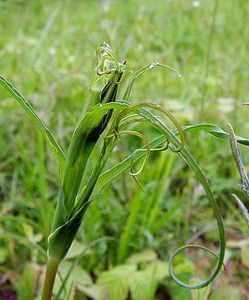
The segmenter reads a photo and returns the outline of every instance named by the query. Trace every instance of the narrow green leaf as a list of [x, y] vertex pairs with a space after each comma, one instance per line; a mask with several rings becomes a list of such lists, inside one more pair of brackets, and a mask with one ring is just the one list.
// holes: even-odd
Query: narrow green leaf
[[50, 131], [43, 123], [40, 119], [31, 105], [10, 83], [4, 78], [0, 75], [0, 83], [17, 101], [25, 110], [31, 118], [33, 122], [40, 131], [47, 142], [56, 160], [61, 180], [63, 180], [64, 172], [65, 156], [61, 148]]
[[88, 207], [90, 203], [91, 202], [86, 202], [76, 214], [69, 220], [53, 231], [50, 235], [48, 239], [48, 251], [49, 257], [51, 257], [55, 258], [59, 261], [61, 261], [66, 255], [70, 247], [79, 228], [81, 224], [83, 216]]
[[[131, 164], [132, 158], [134, 163], [145, 156], [147, 152], [145, 151], [147, 151], [144, 147], [143, 151], [138, 151], [136, 155], [132, 154], [125, 159], [106, 171], [102, 174], [97, 182], [96, 187], [96, 191], [97, 193], [101, 191], [104, 187], [113, 182], [113, 180], [117, 178], [120, 175], [128, 170], [129, 170]], [[161, 135], [150, 143], [151, 147], [151, 148], [155, 148], [161, 146], [166, 140], [165, 136]]]
[[[70, 280], [76, 283], [86, 286], [92, 285], [93, 283], [93, 281], [90, 275], [78, 265], [77, 267], [76, 265], [72, 272]], [[64, 261], [60, 264], [59, 269], [59, 271], [62, 276], [63, 280], [70, 269], [72, 264], [72, 262], [71, 261]]]
[[[116, 177], [129, 170], [132, 158], [134, 159], [134, 163], [146, 155], [146, 149], [143, 151], [138, 152], [135, 157], [133, 154], [129, 156], [102, 174], [99, 179], [96, 186], [96, 191], [99, 192], [107, 185], [111, 183]], [[202, 131], [206, 132], [215, 137], [225, 140], [229, 140], [229, 134], [217, 126], [212, 124], [195, 124], [197, 125], [182, 126], [182, 130], [187, 133], [189, 132]], [[159, 147], [166, 142], [166, 138], [163, 134], [155, 139], [150, 143], [151, 148], [155, 148]], [[237, 137], [238, 143], [249, 146], [249, 140], [242, 137]], [[178, 135], [178, 129], [171, 130], [174, 134]]]
[[154, 62], [149, 64], [134, 72], [130, 71], [128, 75], [125, 79], [120, 90], [118, 94], [118, 99], [124, 100], [128, 100], [130, 96], [131, 90], [136, 79], [144, 73], [155, 68], [156, 67], [162, 67], [167, 68], [175, 72], [178, 76], [179, 77], [181, 77], [179, 73], [173, 68], [167, 65], [161, 64], [157, 62]]
[[[163, 132], [166, 140], [174, 145], [174, 149], [171, 148], [171, 150], [178, 149], [177, 152], [179, 155], [195, 173], [199, 181], [202, 185], [204, 189], [210, 204], [213, 210], [217, 223], [219, 231], [220, 245], [220, 252], [218, 257], [218, 261], [210, 277], [199, 284], [195, 285], [190, 285], [183, 282], [176, 277], [172, 270], [173, 261], [176, 255], [181, 251], [187, 248], [200, 248], [200, 246], [196, 245], [187, 245], [176, 250], [171, 257], [169, 270], [171, 278], [178, 284], [183, 287], [196, 289], [197, 288], [201, 288], [206, 286], [217, 276], [221, 269], [223, 265], [224, 256], [225, 252], [225, 240], [224, 227], [221, 215], [218, 207], [208, 182], [204, 174], [192, 156], [186, 148], [183, 148], [181, 142], [177, 139], [176, 134], [165, 125], [160, 119], [155, 116], [149, 111], [141, 107], [138, 109], [139, 113], [161, 132]], [[202, 248], [206, 251], [216, 256], [212, 251], [207, 248]], [[117, 167], [116, 165], [108, 175], [115, 173], [115, 168]], [[119, 163], [119, 171], [124, 166], [120, 167], [121, 166]], [[110, 181], [110, 176], [105, 178]]]
[[118, 102], [110, 102], [112, 103], [100, 104], [96, 105], [88, 112], [85, 115], [79, 123], [74, 132], [70, 146], [68, 151], [66, 163], [65, 168], [65, 176], [63, 184], [63, 191], [65, 195], [64, 205], [69, 215], [74, 207], [76, 195], [82, 193], [79, 190], [81, 182], [86, 166], [87, 162], [92, 151], [95, 145], [101, 134], [106, 127], [105, 121], [109, 111], [113, 109], [122, 109], [126, 108], [129, 104]]
[[62, 6], [62, 2], [58, 2], [58, 3], [52, 12], [44, 27], [41, 32], [39, 39], [36, 43], [36, 45], [31, 54], [30, 53], [30, 57], [28, 67], [31, 67], [35, 61], [36, 61], [40, 51], [41, 51], [43, 45], [45, 40], [54, 24], [60, 10]]
[[[185, 132], [198, 131], [203, 131], [208, 133], [217, 138], [225, 140], [229, 140], [229, 133], [226, 132], [216, 125], [205, 123], [201, 124], [197, 124], [188, 126], [182, 126], [182, 130]], [[237, 136], [236, 139], [238, 143], [249, 146], [249, 139]], [[174, 133], [177, 134], [177, 130], [173, 130]]]
[[[88, 181], [86, 188], [82, 190], [77, 197], [76, 200], [68, 204], [68, 210], [65, 206], [65, 198], [63, 192], [61, 191], [52, 228], [52, 232], [49, 238], [48, 248], [49, 256], [61, 260], [64, 258], [68, 251], [80, 225], [84, 214], [88, 207], [93, 189], [95, 185], [115, 144], [114, 138], [107, 138], [104, 142], [102, 150], [99, 157], [99, 161], [96, 165]], [[119, 108], [125, 108], [129, 105], [127, 103], [109, 103], [102, 105], [100, 104], [95, 106], [92, 110], [87, 113], [82, 122], [84, 130], [89, 137], [89, 132], [91, 133], [94, 128], [100, 124], [103, 117], [110, 109]]]

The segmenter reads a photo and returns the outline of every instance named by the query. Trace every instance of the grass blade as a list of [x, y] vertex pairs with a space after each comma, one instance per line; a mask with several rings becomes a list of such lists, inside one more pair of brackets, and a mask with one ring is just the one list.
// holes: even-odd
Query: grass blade
[[29, 67], [31, 67], [37, 58], [42, 47], [46, 38], [54, 23], [61, 8], [62, 4], [63, 3], [58, 3], [54, 10], [52, 12], [42, 31], [39, 39], [35, 47], [30, 56]]

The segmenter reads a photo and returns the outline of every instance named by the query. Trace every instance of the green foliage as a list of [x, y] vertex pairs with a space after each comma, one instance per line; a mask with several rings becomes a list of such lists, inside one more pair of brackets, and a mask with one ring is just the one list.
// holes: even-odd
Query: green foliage
[[1, 264], [5, 262], [6, 262], [8, 256], [8, 252], [6, 248], [1, 247], [0, 250], [0, 262]]
[[34, 299], [37, 292], [37, 285], [38, 281], [37, 280], [39, 272], [39, 270], [37, 267], [37, 266], [30, 264], [25, 267], [22, 274], [22, 278], [20, 282], [18, 283], [17, 288], [18, 294], [18, 298], [21, 300], [23, 299], [32, 300]]
[[[97, 284], [107, 286], [107, 295], [110, 300], [114, 299], [118, 300], [127, 299], [129, 291], [133, 300], [147, 300], [154, 299], [157, 288], [160, 282], [169, 281], [168, 265], [166, 262], [159, 260], [156, 253], [152, 249], [148, 249], [142, 252], [136, 253], [128, 258], [125, 264], [117, 266], [100, 274], [97, 280]], [[176, 266], [176, 274], [189, 273], [193, 273], [190, 268], [191, 263], [183, 265], [182, 262]]]
[[[154, 1], [152, 6], [147, 0], [132, 1], [125, 4], [121, 1], [67, 1], [58, 5], [54, 2], [38, 0], [29, 5], [21, 1], [0, 1], [0, 25], [1, 29], [0, 49], [0, 66], [2, 75], [7, 78], [32, 101], [32, 105], [44, 124], [50, 128], [63, 150], [68, 149], [73, 128], [83, 107], [86, 112], [91, 105], [87, 87], [93, 65], [92, 54], [99, 41], [106, 40], [115, 46], [123, 61], [127, 59], [127, 72], [122, 78], [124, 84], [129, 66], [136, 70], [156, 58], [177, 68], [182, 74], [182, 80], [176, 80], [175, 76], [167, 76], [158, 67], [158, 72], [140, 76], [128, 93], [133, 104], [150, 99], [171, 111], [180, 122], [185, 132], [185, 145], [205, 172], [224, 216], [228, 240], [227, 248], [231, 253], [226, 273], [221, 273], [220, 280], [231, 287], [235, 279], [245, 286], [248, 272], [242, 260], [246, 262], [246, 247], [239, 251], [229, 246], [231, 241], [248, 237], [248, 231], [235, 204], [229, 197], [231, 188], [238, 179], [226, 140], [229, 134], [221, 130], [224, 141], [217, 141], [201, 130], [187, 130], [196, 122], [214, 123], [222, 126], [230, 121], [243, 137], [248, 132], [247, 115], [240, 105], [241, 100], [247, 98], [248, 69], [246, 59], [249, 31], [245, 24], [248, 1], [240, 0], [235, 3], [223, 0], [218, 0], [216, 23], [211, 20], [215, 2], [200, 2], [197, 8], [190, 1]], [[96, 275], [115, 266], [118, 256], [122, 256], [123, 263], [132, 253], [149, 248], [159, 254], [166, 268], [172, 250], [182, 244], [195, 241], [203, 245], [210, 245], [217, 250], [218, 235], [212, 213], [201, 186], [182, 160], [173, 153], [139, 151], [131, 155], [133, 149], [142, 148], [142, 142], [135, 137], [126, 137], [117, 144], [92, 192], [92, 201], [84, 217], [84, 223], [77, 235], [78, 249], [72, 254], [77, 266]], [[43, 265], [47, 247], [47, 239], [61, 181], [57, 174], [55, 163], [44, 142], [48, 137], [32, 127], [30, 121], [11, 99], [11, 95], [1, 89], [0, 120], [0, 224], [0, 246], [5, 252], [0, 269], [2, 283], [9, 277], [15, 283], [21, 282], [24, 268], [31, 259]], [[152, 149], [163, 146], [167, 137], [150, 126], [148, 122], [132, 124], [132, 120], [126, 121], [127, 128], [145, 133]], [[190, 292], [180, 288], [164, 278], [157, 292], [175, 299], [188, 299]], [[81, 188], [85, 186], [98, 159], [103, 140], [100, 138], [89, 158]], [[137, 178], [145, 192], [141, 191], [128, 173], [133, 163], [133, 174], [147, 155], [144, 171]], [[80, 289], [88, 290], [89, 297], [97, 294], [104, 299], [106, 290], [94, 284]], [[184, 276], [180, 267], [178, 272], [178, 255], [174, 264], [174, 273], [188, 283], [193, 274]], [[101, 79], [96, 87], [107, 84], [109, 74], [100, 76], [93, 74], [89, 89], [96, 78]], [[249, 200], [245, 194], [237, 190], [233, 192], [246, 207]], [[84, 250], [101, 236], [106, 237], [92, 249], [84, 252], [84, 259], [80, 250]], [[8, 291], [12, 288], [4, 283], [0, 288], [0, 299], [2, 290]], [[76, 299], [86, 299], [77, 287]], [[212, 45], [209, 45], [212, 22], [214, 23]], [[153, 110], [156, 116], [165, 122], [164, 116]], [[119, 95], [125, 95], [125, 84], [120, 90]], [[248, 152], [244, 151], [244, 159], [248, 161]], [[33, 233], [22, 224], [32, 226]], [[162, 274], [169, 272], [161, 265]], [[153, 263], [144, 261], [144, 268]], [[177, 136], [177, 131], [172, 124], [172, 130]], [[231, 48], [231, 40], [237, 41]], [[204, 106], [201, 117], [200, 105]], [[203, 86], [206, 91], [203, 96]]]
[[246, 299], [246, 295], [245, 297], [241, 292], [241, 289], [238, 287], [227, 287], [223, 288], [220, 288], [214, 291], [211, 295], [209, 299], [212, 300], [218, 300], [224, 298], [228, 300], [236, 299], [240, 300], [244, 300]]
[[129, 285], [127, 284], [131, 275], [132, 274], [133, 274], [136, 269], [136, 265], [120, 265], [109, 271], [102, 273], [101, 274], [98, 278], [97, 282], [98, 284], [107, 286], [108, 292], [108, 298], [111, 300], [123, 300], [127, 298], [128, 294]]
[[[182, 128], [173, 115], [167, 110], [154, 103], [144, 103], [132, 105], [128, 102], [117, 102], [118, 86], [122, 83], [121, 78], [125, 69], [125, 65], [119, 64], [110, 47], [104, 43], [97, 51], [97, 61], [94, 75], [90, 86], [89, 103], [86, 110], [80, 118], [77, 124], [70, 143], [65, 162], [65, 170], [63, 170], [64, 164], [60, 158], [64, 156], [52, 134], [48, 131], [30, 105], [5, 79], [0, 77], [2, 84], [23, 107], [29, 114], [38, 128], [44, 135], [52, 149], [57, 162], [62, 184], [51, 233], [48, 239], [48, 253], [49, 257], [44, 289], [43, 299], [49, 299], [51, 292], [47, 295], [47, 285], [56, 275], [52, 275], [51, 280], [46, 277], [56, 273], [58, 265], [66, 255], [73, 241], [88, 207], [92, 193], [104, 167], [113, 149], [121, 134], [130, 134], [141, 138], [145, 143], [145, 149], [138, 149], [131, 157], [131, 170], [133, 170], [134, 158], [138, 152], [147, 155], [153, 151], [171, 150], [173, 153], [177, 153], [190, 167], [194, 171], [203, 187], [213, 210], [218, 225], [220, 242], [220, 252], [217, 265], [209, 278], [201, 283], [192, 286], [183, 282], [177, 278], [172, 268], [175, 256], [181, 251], [187, 248], [199, 248], [212, 253], [212, 251], [203, 246], [189, 245], [180, 248], [171, 256], [169, 269], [170, 275], [179, 285], [189, 288], [200, 288], [208, 285], [216, 276], [222, 267], [225, 250], [225, 240], [223, 222], [206, 177], [194, 159], [185, 147], [183, 129], [190, 131], [203, 130], [223, 139], [227, 134], [217, 126], [201, 124], [196, 126]], [[157, 129], [162, 135], [163, 139], [157, 147], [152, 148], [147, 138], [142, 134], [133, 130], [122, 130], [122, 128], [130, 124], [132, 119], [137, 122], [134, 116], [139, 117], [139, 122], [146, 121]], [[89, 157], [102, 134], [108, 126], [113, 109], [119, 109], [109, 130], [105, 135], [102, 150], [99, 155], [99, 159], [91, 174], [85, 186], [81, 185]], [[124, 82], [125, 89], [122, 93], [124, 100], [128, 100], [133, 83], [138, 76], [160, 64], [155, 63], [147, 66], [136, 73], [129, 73]], [[138, 205], [132, 212], [124, 239], [123, 247], [121, 239], [119, 257], [120, 262], [125, 257], [130, 233], [140, 208]], [[163, 121], [152, 113], [149, 109], [153, 109], [171, 121], [176, 127], [175, 131], [171, 130]], [[122, 277], [112, 296], [119, 297], [118, 292], [122, 295], [127, 292], [121, 288], [125, 281]], [[134, 280], [136, 284], [132, 286], [131, 291], [135, 298], [140, 297], [135, 288], [139, 283], [139, 278], [144, 278], [139, 273]], [[131, 175], [135, 178], [144, 168], [145, 160], [137, 173], [131, 171]], [[106, 83], [102, 84], [101, 76], [109, 76]], [[148, 293], [155, 292], [154, 284], [149, 288]], [[166, 146], [161, 147], [162, 141], [166, 142]], [[175, 136], [179, 134], [180, 140]], [[115, 172], [110, 172], [117, 174], [114, 166]]]
[[33, 122], [43, 135], [47, 142], [56, 159], [60, 175], [63, 177], [63, 172], [65, 160], [65, 156], [64, 156], [63, 152], [50, 131], [43, 123], [38, 116], [32, 107], [16, 89], [5, 79], [1, 76], [0, 77], [0, 84], [13, 96], [26, 111], [30, 117], [31, 117]]
[[157, 283], [155, 278], [151, 272], [144, 270], [146, 271], [139, 271], [131, 275], [130, 280], [130, 287], [132, 299], [137, 300], [153, 299], [155, 295], [156, 290], [157, 286]]

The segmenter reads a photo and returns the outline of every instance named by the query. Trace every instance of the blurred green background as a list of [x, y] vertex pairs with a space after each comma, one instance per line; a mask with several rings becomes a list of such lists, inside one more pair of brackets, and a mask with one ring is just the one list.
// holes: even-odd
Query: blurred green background
[[[168, 69], [156, 69], [141, 76], [136, 82], [131, 97], [131, 102], [152, 101], [160, 103], [171, 111], [183, 125], [198, 123], [214, 123], [226, 130], [226, 124], [231, 123], [238, 135], [248, 137], [248, 108], [240, 105], [249, 99], [249, 26], [248, 22], [249, 0], [204, 0], [200, 1], [182, 0], [120, 0], [12, 1], [0, 0], [0, 74], [10, 81], [33, 105], [41, 118], [53, 132], [65, 150], [88, 93], [88, 87], [95, 62], [95, 50], [104, 40], [113, 47], [121, 61], [126, 60], [129, 68], [135, 70], [154, 61], [170, 65], [181, 73], [181, 79]], [[63, 276], [68, 269], [71, 261], [79, 260], [67, 284], [63, 299], [84, 299], [109, 300], [130, 299], [138, 300], [161, 299], [248, 299], [249, 249], [248, 230], [242, 216], [230, 194], [240, 181], [233, 161], [228, 142], [218, 140], [203, 133], [186, 134], [187, 147], [206, 173], [224, 217], [227, 239], [226, 268], [209, 290], [203, 291], [210, 296], [198, 295], [179, 287], [169, 279], [167, 268], [168, 257], [173, 250], [189, 241], [218, 249], [218, 240], [216, 224], [202, 188], [192, 173], [176, 155], [169, 153], [152, 155], [139, 179], [145, 192], [140, 189], [128, 173], [118, 178], [115, 183], [96, 197], [87, 214], [72, 250], [61, 271]], [[45, 259], [46, 241], [55, 207], [58, 189], [55, 163], [42, 138], [24, 112], [4, 90], [0, 89], [0, 299], [39, 299], [39, 290]], [[206, 277], [215, 262], [207, 254], [191, 252], [181, 255], [176, 263], [177, 273], [181, 278]], [[136, 139], [129, 138], [120, 143], [115, 154], [110, 160], [109, 167], [128, 156], [139, 146]], [[245, 161], [249, 167], [249, 152], [242, 148]], [[127, 275], [136, 283], [127, 286]], [[136, 265], [136, 272], [131, 267], [130, 262]], [[61, 284], [58, 278], [57, 290]], [[91, 159], [96, 159], [97, 151]]]

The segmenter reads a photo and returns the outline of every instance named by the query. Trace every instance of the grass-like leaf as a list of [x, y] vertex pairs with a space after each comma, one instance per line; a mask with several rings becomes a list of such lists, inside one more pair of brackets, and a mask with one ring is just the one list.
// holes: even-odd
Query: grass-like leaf
[[36, 113], [31, 105], [21, 94], [21, 93], [16, 90], [4, 77], [0, 76], [0, 83], [17, 101], [25, 110], [31, 118], [36, 127], [38, 128], [47, 142], [56, 160], [60, 176], [63, 180], [64, 175], [64, 171], [65, 157], [63, 151], [57, 142], [55, 138], [51, 132], [44, 124]]
[[[99, 192], [106, 186], [112, 182], [116, 177], [129, 170], [131, 163], [132, 158], [135, 163], [146, 155], [146, 148], [139, 150], [135, 156], [133, 154], [129, 156], [102, 174], [99, 179], [96, 186], [96, 191]], [[215, 125], [206, 123], [204, 124], [198, 124], [187, 126], [182, 126], [182, 131], [188, 133], [198, 131], [206, 132], [215, 137], [219, 139], [225, 140], [229, 140], [229, 133], [223, 130], [219, 127]], [[167, 139], [164, 135], [161, 135], [155, 139], [151, 143], [150, 141], [151, 148], [159, 147], [165, 143]], [[244, 138], [240, 137], [237, 137], [237, 142], [241, 144], [249, 146], [249, 139]], [[171, 131], [176, 135], [179, 133], [178, 128]]]

